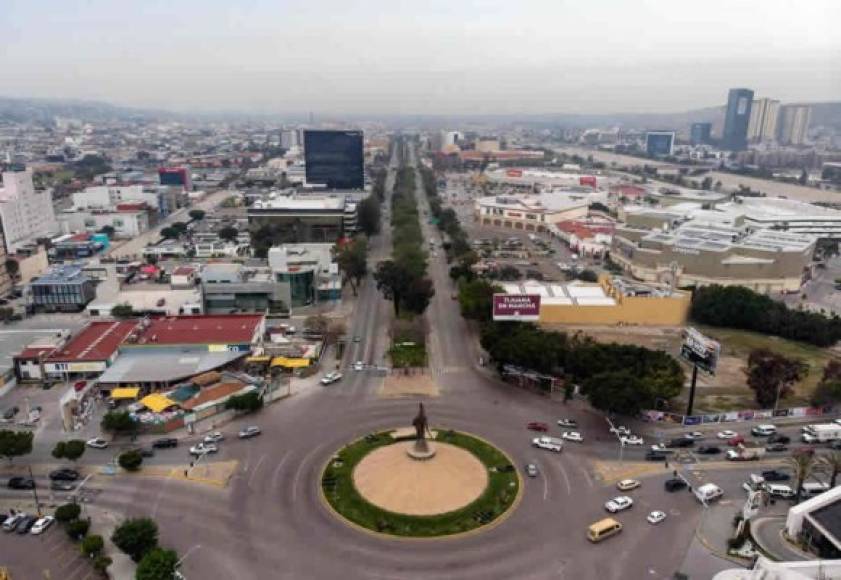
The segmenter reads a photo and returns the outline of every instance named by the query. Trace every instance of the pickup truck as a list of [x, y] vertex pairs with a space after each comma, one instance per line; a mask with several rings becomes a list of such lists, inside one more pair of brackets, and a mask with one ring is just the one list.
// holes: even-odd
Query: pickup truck
[[736, 448], [727, 450], [726, 455], [726, 459], [730, 461], [745, 461], [760, 460], [764, 455], [766, 450], [761, 447], [747, 447], [740, 445]]
[[561, 452], [563, 447], [563, 441], [558, 438], [544, 436], [542, 437], [534, 438], [532, 441], [532, 445], [539, 448], [555, 452]]

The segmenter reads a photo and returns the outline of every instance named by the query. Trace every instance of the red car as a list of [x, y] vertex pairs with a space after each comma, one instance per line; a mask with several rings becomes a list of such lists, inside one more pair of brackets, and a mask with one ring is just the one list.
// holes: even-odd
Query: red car
[[735, 437], [734, 437], [729, 440], [728, 441], [728, 445], [731, 446], [737, 446], [737, 445], [745, 443], [745, 439], [743, 436], [739, 435]]
[[542, 432], [548, 432], [549, 428], [548, 424], [541, 422], [530, 422], [527, 426], [529, 430], [537, 431]]
[[75, 383], [74, 386], [75, 391], [80, 391], [86, 387], [87, 385], [87, 381], [83, 380], [82, 380]]

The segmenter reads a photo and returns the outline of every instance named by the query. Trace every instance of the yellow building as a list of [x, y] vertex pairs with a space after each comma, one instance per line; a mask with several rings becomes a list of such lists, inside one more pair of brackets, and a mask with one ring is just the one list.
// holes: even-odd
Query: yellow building
[[678, 290], [671, 290], [668, 286], [647, 284], [601, 275], [598, 283], [575, 282], [562, 284], [529, 280], [521, 282], [507, 282], [501, 284], [507, 294], [541, 295], [539, 322], [547, 324], [600, 325], [683, 326], [687, 320], [690, 307], [691, 293]]

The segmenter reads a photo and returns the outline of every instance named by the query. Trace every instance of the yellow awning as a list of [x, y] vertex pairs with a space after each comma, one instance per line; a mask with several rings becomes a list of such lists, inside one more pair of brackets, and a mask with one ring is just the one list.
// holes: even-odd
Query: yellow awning
[[154, 412], [158, 413], [176, 404], [175, 402], [165, 396], [158, 393], [153, 393], [143, 398], [140, 402], [149, 409]]
[[245, 359], [247, 363], [268, 363], [272, 360], [271, 356], [265, 355], [259, 356], [251, 356]]
[[134, 387], [136, 388], [116, 388], [111, 391], [111, 399], [135, 399], [138, 395], [141, 389]]
[[310, 359], [297, 358], [275, 357], [270, 364], [272, 368], [279, 366], [287, 368], [301, 368], [306, 367], [310, 365]]

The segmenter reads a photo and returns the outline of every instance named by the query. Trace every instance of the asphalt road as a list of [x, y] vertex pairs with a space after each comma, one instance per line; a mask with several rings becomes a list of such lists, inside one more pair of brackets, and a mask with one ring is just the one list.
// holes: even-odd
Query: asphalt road
[[[429, 308], [431, 370], [442, 391], [439, 397], [424, 400], [432, 427], [460, 429], [484, 437], [509, 454], [518, 466], [534, 461], [540, 469], [539, 477], [525, 480], [522, 502], [505, 522], [480, 533], [452, 540], [393, 540], [355, 531], [334, 517], [320, 500], [320, 472], [333, 453], [349, 441], [372, 431], [409, 425], [417, 406], [414, 399], [380, 399], [376, 393], [383, 379], [372, 372], [347, 370], [344, 380], [330, 387], [307, 389], [243, 422], [260, 424], [263, 435], [245, 442], [233, 436], [240, 424], [229, 424], [217, 460], [238, 459], [239, 467], [227, 488], [139, 476], [96, 476], [90, 484], [93, 503], [99, 508], [132, 516], [153, 516], [161, 527], [161, 543], [184, 554], [196, 546], [182, 568], [187, 578], [256, 580], [267, 578], [422, 579], [669, 578], [679, 569], [703, 509], [690, 493], [665, 494], [661, 484], [672, 472], [664, 468], [631, 494], [635, 507], [617, 516], [625, 525], [623, 533], [598, 545], [589, 544], [585, 536], [587, 525], [606, 516], [603, 502], [619, 494], [612, 483], [601, 484], [592, 459], [615, 457], [617, 446], [609, 437], [603, 418], [578, 405], [567, 406], [501, 383], [475, 364], [479, 356], [471, 332], [450, 296], [452, 288], [445, 259], [440, 255], [431, 259], [429, 270], [437, 290]], [[370, 278], [361, 288], [350, 332], [361, 337], [346, 356], [345, 366], [354, 360], [379, 363], [386, 347], [390, 305], [381, 298]], [[560, 455], [532, 448], [526, 422], [538, 420], [553, 422], [559, 417], [576, 417], [587, 440], [583, 445], [568, 444]], [[371, 245], [372, 266], [390, 251], [387, 225]], [[158, 453], [153, 462], [183, 462], [187, 454], [183, 447]], [[669, 513], [668, 519], [656, 527], [644, 520], [653, 508]], [[424, 224], [425, 239], [440, 235]], [[428, 208], [420, 188], [417, 195], [423, 208]], [[96, 452], [90, 452], [84, 460], [96, 461]], [[19, 492], [3, 491], [0, 499]]]

